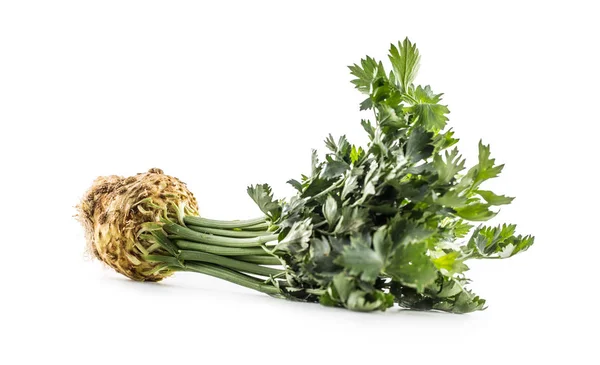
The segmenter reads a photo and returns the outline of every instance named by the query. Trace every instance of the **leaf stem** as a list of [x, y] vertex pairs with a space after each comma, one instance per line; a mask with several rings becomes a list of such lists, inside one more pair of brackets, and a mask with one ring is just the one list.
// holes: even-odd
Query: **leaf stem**
[[227, 268], [242, 272], [265, 276], [274, 276], [279, 275], [285, 272], [284, 270], [261, 266], [252, 263], [241, 261], [231, 258], [212, 254], [204, 252], [192, 251], [185, 250], [180, 252], [179, 257], [181, 260], [188, 261], [199, 261], [199, 262], [216, 264]]
[[244, 248], [228, 247], [216, 246], [208, 244], [194, 242], [183, 240], [178, 240], [174, 243], [181, 249], [198, 251], [211, 253], [217, 255], [227, 256], [231, 256], [262, 255], [267, 256], [269, 255], [262, 247]]
[[190, 240], [196, 242], [228, 247], [246, 248], [249, 247], [258, 247], [266, 243], [277, 239], [277, 235], [266, 235], [250, 238], [239, 238], [225, 237], [198, 232], [186, 227], [181, 226], [173, 223], [168, 223], [163, 226], [163, 229], [167, 232], [185, 240]]
[[243, 229], [245, 231], [265, 231], [270, 228], [270, 227], [269, 223], [265, 222], [266, 223], [261, 223], [256, 225], [244, 227], [240, 229]]
[[257, 264], [268, 265], [281, 265], [281, 260], [275, 257], [271, 256], [244, 255], [246, 256], [234, 256], [233, 258], [237, 259], [238, 260]]
[[414, 98], [406, 92], [403, 92], [401, 96], [410, 102], [414, 105], [419, 104], [419, 102]]
[[279, 295], [283, 294], [281, 290], [273, 285], [264, 283], [252, 277], [239, 273], [235, 271], [212, 264], [202, 263], [190, 263], [185, 265], [182, 271], [187, 271], [201, 273], [222, 279], [233, 283], [271, 295]]
[[215, 220], [193, 216], [185, 216], [183, 220], [187, 224], [204, 227], [213, 228], [218, 228], [229, 229], [250, 227], [258, 225], [266, 222], [266, 217], [262, 217], [246, 220], [234, 220], [230, 221], [222, 220]]
[[344, 177], [344, 178], [337, 182], [331, 185], [331, 186], [317, 194], [312, 196], [308, 198], [308, 200], [312, 200], [320, 197], [327, 194], [336, 189], [341, 187], [344, 183], [346, 179], [346, 177]]
[[237, 230], [221, 229], [205, 227], [198, 226], [192, 225], [188, 225], [188, 228], [195, 231], [203, 233], [216, 235], [221, 236], [239, 238], [252, 238], [261, 236], [265, 236], [271, 234], [270, 232], [266, 231], [247, 231]]

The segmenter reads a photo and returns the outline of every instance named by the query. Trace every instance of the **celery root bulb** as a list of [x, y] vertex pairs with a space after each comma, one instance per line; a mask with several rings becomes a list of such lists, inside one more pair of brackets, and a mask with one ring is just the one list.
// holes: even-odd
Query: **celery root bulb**
[[171, 274], [170, 270], [159, 270], [158, 263], [146, 261], [145, 257], [155, 242], [141, 237], [145, 235], [140, 235], [149, 222], [179, 221], [185, 215], [198, 215], [198, 209], [196, 200], [185, 184], [178, 179], [165, 174], [159, 169], [150, 169], [148, 172], [129, 177], [109, 176], [97, 178], [78, 206], [78, 217], [84, 227], [88, 249], [94, 256], [125, 276], [138, 281], [158, 281]]

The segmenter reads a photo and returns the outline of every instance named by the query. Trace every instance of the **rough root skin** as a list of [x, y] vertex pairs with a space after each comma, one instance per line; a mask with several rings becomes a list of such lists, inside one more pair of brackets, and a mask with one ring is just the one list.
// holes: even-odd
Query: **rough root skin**
[[158, 264], [145, 261], [140, 246], [146, 251], [153, 243], [138, 238], [138, 233], [145, 222], [159, 222], [166, 217], [176, 222], [178, 215], [177, 209], [185, 208], [185, 214], [198, 215], [198, 209], [196, 200], [185, 184], [176, 178], [164, 174], [162, 170], [154, 168], [145, 173], [141, 173], [127, 178], [113, 175], [97, 178], [78, 206], [78, 218], [84, 227], [88, 249], [97, 258], [127, 277], [137, 281], [158, 281], [170, 275], [170, 271], [166, 270], [156, 271]]

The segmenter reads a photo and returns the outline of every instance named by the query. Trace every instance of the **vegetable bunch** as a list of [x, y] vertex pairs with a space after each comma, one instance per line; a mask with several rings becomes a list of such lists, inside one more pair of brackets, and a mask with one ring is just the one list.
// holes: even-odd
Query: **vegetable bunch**
[[[322, 162], [313, 150], [311, 174], [289, 181], [299, 192], [289, 200], [275, 200], [270, 187], [266, 183], [249, 187], [247, 192], [266, 216], [246, 221], [221, 221], [199, 218], [192, 195], [185, 188], [173, 193], [170, 184], [151, 189], [138, 189], [147, 180], [175, 180], [174, 186], [181, 188], [181, 182], [155, 170], [141, 176], [138, 188], [128, 188], [124, 178], [117, 189], [93, 187], [82, 205], [96, 208], [80, 210], [92, 248], [103, 242], [94, 252], [112, 267], [136, 280], [159, 280], [174, 271], [194, 271], [218, 277], [274, 296], [361, 311], [384, 310], [394, 305], [421, 310], [432, 309], [460, 313], [483, 309], [486, 302], [466, 288], [469, 281], [465, 274], [468, 260], [508, 258], [531, 247], [534, 238], [515, 234], [515, 225], [485, 226], [478, 223], [495, 217], [498, 206], [510, 203], [514, 199], [481, 188], [484, 182], [498, 176], [504, 167], [490, 157], [490, 147], [480, 142], [478, 163], [468, 169], [455, 145], [458, 141], [451, 129], [446, 128], [448, 109], [430, 87], [414, 85], [420, 57], [416, 46], [407, 39], [390, 49], [391, 72], [387, 72], [382, 63], [368, 57], [351, 66], [352, 82], [366, 97], [359, 109], [373, 111], [373, 120], [361, 121], [370, 141], [365, 148], [351, 144], [344, 136], [335, 139], [330, 135], [325, 141], [328, 151]], [[101, 217], [115, 215], [109, 228]], [[105, 195], [108, 190], [121, 192], [112, 197]]]

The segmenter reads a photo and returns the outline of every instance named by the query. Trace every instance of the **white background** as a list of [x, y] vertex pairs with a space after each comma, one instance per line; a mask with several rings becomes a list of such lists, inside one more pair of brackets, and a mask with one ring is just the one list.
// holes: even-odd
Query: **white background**
[[[374, 1], [304, 2], [215, 1], [213, 5], [196, 1], [117, 1], [6, 1], [0, 2], [0, 75], [2, 271], [0, 290], [0, 361], [4, 364], [39, 363], [202, 363], [213, 364], [236, 360], [260, 364], [329, 363], [440, 363], [483, 364], [557, 361], [581, 364], [594, 363], [598, 324], [598, 141], [599, 25], [593, 1], [493, 2]], [[466, 315], [401, 311], [364, 314], [274, 299], [203, 275], [180, 274], [158, 285], [131, 282], [85, 257], [83, 231], [72, 217], [79, 198], [97, 175], [130, 175], [157, 166], [185, 181], [199, 199], [202, 215], [214, 218], [250, 218], [259, 213], [244, 191], [249, 183], [270, 182], [279, 198], [293, 193], [284, 181], [309, 171], [311, 147], [323, 151], [323, 137], [345, 133], [353, 143], [366, 143], [357, 105], [363, 98], [351, 85], [347, 66], [368, 54], [384, 61], [389, 44], [407, 37], [417, 43], [423, 58], [418, 83], [431, 84], [435, 92], [444, 92], [463, 155], [475, 162], [478, 139], [491, 144], [493, 157], [507, 165], [501, 177], [487, 186], [518, 198], [495, 219], [518, 223], [519, 232], [536, 234], [536, 244], [528, 252], [507, 261], [472, 263], [473, 289], [488, 300], [489, 310]]]

